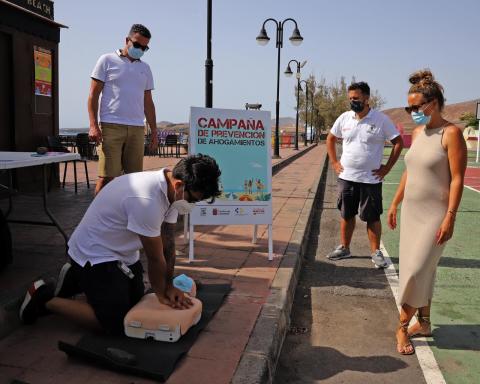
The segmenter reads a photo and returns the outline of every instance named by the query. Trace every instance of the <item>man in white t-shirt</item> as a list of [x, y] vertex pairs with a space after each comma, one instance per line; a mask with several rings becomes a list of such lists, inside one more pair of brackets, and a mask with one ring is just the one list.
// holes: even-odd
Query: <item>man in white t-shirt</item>
[[[40, 315], [50, 312], [62, 315], [87, 326], [114, 334], [123, 334], [123, 317], [144, 296], [143, 270], [139, 258], [140, 249], [144, 249], [147, 261], [149, 281], [160, 302], [179, 309], [188, 308], [192, 304], [189, 298], [173, 286], [175, 258], [175, 225], [178, 213], [187, 214], [194, 202], [217, 197], [220, 193], [219, 186], [220, 169], [213, 158], [199, 154], [182, 159], [172, 170], [162, 169], [158, 171], [133, 173], [116, 178], [103, 189], [93, 201], [79, 224], [70, 238], [68, 251], [71, 261], [63, 266], [56, 287], [41, 280], [35, 281], [29, 289], [20, 310], [20, 318], [25, 323], [33, 323]], [[88, 301], [74, 300], [72, 296], [84, 292]]]
[[[367, 230], [371, 251], [372, 261], [377, 268], [385, 268], [387, 264], [380, 249], [381, 229], [380, 217], [383, 211], [382, 200], [382, 181], [396, 162], [401, 153], [403, 146], [403, 142], [400, 135], [392, 121], [383, 113], [369, 107], [370, 88], [366, 82], [360, 82], [349, 85], [348, 96], [352, 110], [344, 113], [336, 120], [327, 137], [327, 147], [330, 163], [339, 177], [338, 182], [339, 195], [337, 205], [341, 213], [341, 244], [326, 257], [333, 261], [351, 257], [350, 245], [354, 230], [357, 213], [361, 220], [367, 222]], [[386, 140], [391, 141], [393, 147], [386, 165], [382, 165], [384, 145]], [[337, 139], [343, 139], [342, 155], [339, 162], [336, 153], [336, 145]]]
[[88, 102], [88, 109], [90, 124], [89, 135], [91, 140], [101, 144], [98, 149], [99, 156], [98, 177], [96, 188], [96, 194], [112, 179], [124, 173], [139, 172], [143, 170], [144, 138], [144, 119], [146, 119], [151, 129], [151, 149], [157, 148], [158, 142], [156, 128], [156, 117], [152, 94], [154, 87], [153, 77], [149, 65], [140, 59], [147, 50], [151, 35], [149, 30], [141, 24], [134, 24], [125, 40], [125, 46], [115, 52], [102, 55], [97, 62], [91, 74], [91, 87]]

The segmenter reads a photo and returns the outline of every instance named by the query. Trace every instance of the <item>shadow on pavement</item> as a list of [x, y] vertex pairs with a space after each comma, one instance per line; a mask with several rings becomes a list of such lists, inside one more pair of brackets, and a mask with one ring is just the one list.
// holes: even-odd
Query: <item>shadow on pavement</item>
[[433, 331], [433, 340], [429, 340], [428, 344], [436, 347], [440, 349], [461, 350], [465, 350], [480, 351], [480, 325], [438, 325]]
[[310, 276], [314, 278], [310, 287], [325, 287], [330, 286], [335, 287], [346, 286], [354, 288], [369, 289], [385, 289], [386, 283], [383, 278], [384, 270], [354, 266], [348, 266], [348, 263], [355, 259], [370, 259], [370, 256], [362, 256], [364, 257], [352, 258], [339, 261], [335, 264], [328, 262], [316, 261], [310, 262], [304, 266], [305, 272]]
[[[480, 269], [480, 259], [464, 259], [456, 257], [442, 256], [439, 263], [439, 267], [458, 268], [465, 268], [469, 269], [473, 268]], [[392, 262], [395, 264], [399, 263], [399, 257], [391, 257]]]
[[[313, 380], [324, 380], [345, 371], [379, 373], [387, 373], [397, 371], [405, 368], [409, 365], [402, 360], [389, 356], [348, 356], [339, 352], [336, 349], [328, 347], [311, 347], [303, 351], [305, 357], [314, 355], [321, 364], [318, 364], [314, 367], [310, 367], [309, 377]], [[277, 377], [275, 384], [288, 383], [290, 379], [287, 375], [282, 377]], [[302, 355], [297, 355], [298, 359], [302, 361]]]

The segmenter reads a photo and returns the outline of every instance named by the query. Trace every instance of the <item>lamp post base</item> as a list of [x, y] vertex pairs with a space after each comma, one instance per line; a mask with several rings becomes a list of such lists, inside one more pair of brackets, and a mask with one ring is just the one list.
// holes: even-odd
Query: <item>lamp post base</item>
[[272, 159], [281, 159], [281, 156], [279, 155], [272, 155]]

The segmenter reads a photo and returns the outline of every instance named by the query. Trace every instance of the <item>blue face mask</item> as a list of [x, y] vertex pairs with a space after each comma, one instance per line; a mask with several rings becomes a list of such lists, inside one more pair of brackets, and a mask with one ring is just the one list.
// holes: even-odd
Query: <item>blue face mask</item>
[[139, 59], [143, 56], [144, 52], [141, 48], [136, 48], [132, 46], [131, 46], [129, 47], [128, 48], [128, 54], [131, 58], [135, 59]]
[[430, 122], [431, 118], [431, 116], [429, 116], [425, 115], [423, 111], [418, 111], [420, 112], [411, 112], [411, 115], [412, 119], [416, 125], [426, 125]]

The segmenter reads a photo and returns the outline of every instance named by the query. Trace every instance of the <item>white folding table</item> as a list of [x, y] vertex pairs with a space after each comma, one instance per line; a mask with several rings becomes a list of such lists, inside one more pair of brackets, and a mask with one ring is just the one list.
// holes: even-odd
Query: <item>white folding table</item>
[[47, 169], [48, 165], [68, 161], [80, 159], [80, 155], [76, 153], [52, 152], [42, 155], [32, 152], [10, 152], [0, 151], [0, 172], [4, 171], [9, 173], [9, 187], [4, 186], [11, 192], [12, 190], [12, 182], [11, 171], [15, 169], [36, 166], [42, 166], [43, 180], [43, 189], [42, 194], [44, 211], [51, 221], [19, 220], [7, 219], [13, 209], [12, 198], [11, 193], [8, 194], [9, 198], [9, 206], [5, 216], [8, 222], [35, 225], [55, 226], [60, 232], [64, 238], [66, 246], [68, 241], [68, 237], [65, 232], [49, 209], [47, 196], [48, 192]]

